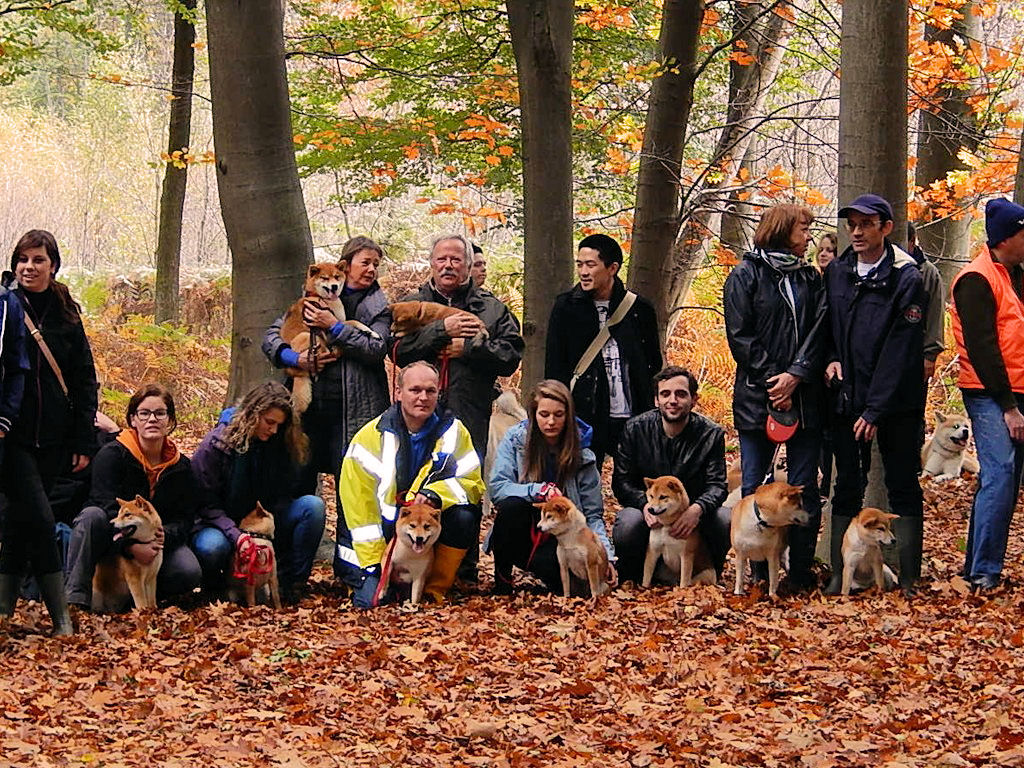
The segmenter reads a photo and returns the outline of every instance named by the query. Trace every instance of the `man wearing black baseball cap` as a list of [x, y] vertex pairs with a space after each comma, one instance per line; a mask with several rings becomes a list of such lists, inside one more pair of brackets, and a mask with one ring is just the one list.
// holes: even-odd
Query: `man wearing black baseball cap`
[[1024, 305], [1024, 207], [1004, 199], [993, 199], [986, 206], [987, 250], [962, 269], [953, 282], [953, 329], [960, 357], [958, 381], [973, 428], [981, 471], [970, 518], [964, 574], [976, 590], [986, 591], [999, 587], [1009, 532], [1024, 463]]
[[830, 548], [833, 577], [825, 592], [836, 595], [841, 589], [843, 535], [862, 505], [873, 440], [877, 436], [891, 508], [899, 517], [893, 524], [897, 539], [901, 586], [909, 595], [922, 570], [923, 501], [918, 476], [920, 469], [920, 440], [925, 398], [923, 382], [923, 319], [927, 304], [921, 276], [913, 257], [887, 239], [894, 226], [891, 205], [879, 195], [864, 194], [838, 212], [846, 220], [851, 246], [825, 269], [824, 277], [829, 304], [831, 338], [827, 355], [826, 380], [834, 397], [836, 420], [833, 438], [836, 467]]

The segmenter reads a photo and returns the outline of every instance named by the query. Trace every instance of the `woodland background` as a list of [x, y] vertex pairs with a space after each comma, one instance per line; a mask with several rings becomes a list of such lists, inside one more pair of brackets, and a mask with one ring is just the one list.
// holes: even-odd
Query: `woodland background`
[[[948, 280], [981, 246], [980, 207], [995, 194], [1024, 195], [1020, 162], [1023, 5], [1012, 0], [658, 0], [480, 0], [207, 0], [7, 0], [0, 3], [0, 240], [12, 244], [29, 227], [52, 229], [61, 243], [64, 278], [85, 307], [108, 413], [119, 418], [131, 389], [148, 378], [174, 383], [184, 419], [177, 438], [190, 449], [229, 399], [270, 372], [257, 347], [264, 327], [298, 295], [305, 263], [334, 257], [348, 236], [367, 233], [388, 249], [386, 289], [397, 295], [422, 277], [431, 235], [455, 229], [480, 242], [491, 260], [489, 286], [522, 315], [529, 348], [521, 382], [536, 380], [550, 299], [571, 284], [573, 244], [584, 233], [604, 231], [626, 243], [628, 284], [656, 301], [665, 324], [667, 357], [699, 371], [703, 411], [729, 427], [733, 369], [720, 318], [721, 283], [748, 241], [762, 207], [785, 199], [805, 202], [820, 216], [814, 233], [835, 228], [838, 205], [869, 189], [895, 203], [898, 236], [907, 217]], [[470, 595], [445, 608], [355, 614], [318, 566], [313, 599], [282, 614], [215, 604], [171, 606], [154, 616], [81, 617], [80, 633], [66, 644], [47, 640], [40, 607], [25, 606], [0, 641], [0, 765], [585, 765], [643, 766], [1018, 765], [1024, 762], [1022, 597], [1013, 586], [986, 599], [970, 596], [958, 575], [973, 479], [927, 487], [926, 586], [911, 603], [896, 594], [837, 600], [736, 598], [719, 589], [621, 591], [598, 607], [525, 593], [511, 600]], [[947, 351], [929, 395], [931, 407], [956, 408], [955, 361]], [[1014, 526], [1008, 576], [1020, 583], [1021, 530]]]

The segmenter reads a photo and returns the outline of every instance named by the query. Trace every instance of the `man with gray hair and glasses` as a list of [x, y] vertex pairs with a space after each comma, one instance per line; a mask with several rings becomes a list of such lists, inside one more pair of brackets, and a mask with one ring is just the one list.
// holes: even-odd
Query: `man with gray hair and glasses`
[[[420, 289], [401, 300], [435, 302], [467, 311], [475, 317], [450, 317], [438, 320], [394, 340], [391, 356], [396, 365], [403, 367], [415, 361], [424, 360], [437, 366], [440, 371], [442, 401], [467, 428], [482, 464], [485, 458], [492, 401], [496, 394], [495, 381], [498, 376], [510, 376], [519, 366], [525, 344], [515, 319], [508, 307], [489, 291], [475, 286], [470, 278], [472, 248], [466, 238], [458, 234], [446, 234], [433, 238], [430, 255], [431, 277]], [[472, 548], [459, 575], [464, 581], [476, 582], [476, 548]], [[480, 329], [486, 329], [487, 336], [479, 335]]]

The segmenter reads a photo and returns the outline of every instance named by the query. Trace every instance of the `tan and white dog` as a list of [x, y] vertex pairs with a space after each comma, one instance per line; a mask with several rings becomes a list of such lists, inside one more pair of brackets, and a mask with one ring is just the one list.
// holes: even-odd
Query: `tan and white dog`
[[663, 476], [653, 479], [645, 477], [647, 504], [644, 511], [658, 519], [662, 526], [650, 530], [647, 551], [644, 563], [642, 587], [650, 587], [659, 559], [663, 561], [670, 571], [679, 573], [679, 587], [688, 587], [692, 583], [713, 585], [717, 583], [717, 576], [699, 533], [695, 530], [685, 539], [674, 538], [669, 532], [669, 528], [686, 510], [690, 504], [688, 495], [680, 480], [673, 476]]
[[[145, 565], [120, 553], [109, 555], [98, 562], [93, 576], [91, 606], [94, 612], [114, 612], [123, 610], [131, 599], [136, 610], [156, 609], [156, 578], [163, 561], [162, 548], [152, 562]], [[116, 545], [130, 542], [152, 543], [163, 526], [158, 513], [151, 503], [139, 494], [132, 500], [128, 501], [118, 498], [119, 512], [111, 522], [114, 530], [113, 538]]]
[[416, 604], [420, 602], [425, 584], [434, 560], [434, 548], [440, 536], [441, 530], [440, 511], [429, 504], [415, 503], [402, 508], [396, 523], [394, 546], [390, 566], [390, 583], [411, 584], [411, 603]]
[[243, 598], [246, 606], [255, 607], [257, 591], [265, 591], [275, 610], [280, 610], [282, 606], [279, 589], [276, 555], [273, 544], [275, 529], [275, 518], [257, 502], [256, 506], [239, 524], [239, 530], [249, 539], [242, 539], [233, 554], [229, 587], [231, 598], [237, 602]]
[[[379, 338], [377, 333], [364, 324], [354, 320], [347, 320], [341, 297], [346, 278], [347, 266], [346, 262], [336, 263], [323, 262], [309, 265], [304, 285], [304, 295], [289, 307], [280, 331], [281, 338], [299, 355], [312, 347], [317, 354], [325, 357], [331, 354], [328, 346], [326, 333], [320, 329], [311, 330], [304, 320], [304, 308], [308, 300], [314, 300], [320, 308], [331, 312], [338, 321], [344, 322]], [[300, 414], [306, 411], [312, 399], [312, 384], [309, 372], [301, 368], [289, 367], [285, 370], [293, 378], [292, 397], [296, 412]]]
[[922, 475], [931, 476], [937, 481], [959, 478], [962, 470], [977, 474], [979, 470], [977, 458], [967, 450], [971, 432], [970, 422], [966, 416], [958, 414], [947, 416], [940, 412], [935, 412], [935, 431], [924, 443], [921, 455]]
[[782, 553], [787, 545], [786, 529], [792, 524], [807, 524], [810, 515], [802, 508], [801, 496], [803, 488], [776, 481], [760, 487], [752, 494], [742, 499], [732, 511], [731, 524], [731, 541], [735, 554], [735, 566], [736, 572], [734, 594], [744, 594], [744, 582], [748, 561], [768, 560], [769, 596], [776, 597]]
[[896, 581], [895, 575], [884, 562], [881, 546], [893, 543], [895, 539], [891, 529], [891, 522], [899, 516], [874, 508], [864, 508], [851, 523], [844, 534], [842, 546], [843, 567], [842, 586], [842, 595], [849, 595], [852, 587], [873, 582], [880, 592], [892, 587]]
[[391, 328], [393, 335], [399, 337], [424, 327], [432, 322], [445, 319], [450, 316], [465, 316], [476, 321], [482, 327], [477, 336], [487, 337], [488, 333], [477, 316], [465, 310], [434, 302], [420, 301], [405, 301], [391, 304], [392, 320]]
[[570, 597], [571, 584], [570, 573], [589, 584], [591, 598], [607, 593], [610, 589], [607, 579], [609, 561], [606, 551], [594, 532], [588, 527], [585, 515], [565, 496], [559, 496], [542, 503], [535, 504], [542, 512], [537, 526], [540, 531], [549, 533], [557, 538], [557, 552], [564, 598]]

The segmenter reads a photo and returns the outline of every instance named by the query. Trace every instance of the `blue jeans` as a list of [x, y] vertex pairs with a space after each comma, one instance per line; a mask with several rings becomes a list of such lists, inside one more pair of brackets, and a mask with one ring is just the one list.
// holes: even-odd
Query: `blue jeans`
[[[821, 444], [821, 435], [818, 431], [799, 428], [786, 444], [787, 470], [788, 480], [792, 485], [803, 485], [802, 498], [803, 508], [811, 517], [805, 526], [791, 526], [788, 533], [791, 578], [798, 581], [809, 580], [820, 523], [821, 503], [818, 487], [818, 478]], [[774, 472], [772, 461], [777, 446], [767, 436], [764, 430], [740, 430], [739, 437], [741, 454], [742, 492], [744, 497], [753, 493], [763, 482], [769, 471]]]
[[[980, 467], [980, 474], [970, 517], [964, 573], [969, 578], [985, 576], [999, 576], [1002, 572], [1011, 521], [1024, 464], [1024, 444], [1012, 442], [1004, 420], [1002, 408], [990, 397], [965, 393], [962, 397], [972, 424]], [[1024, 409], [1024, 396], [1017, 394], [1018, 407]]]
[[[279, 580], [283, 587], [299, 584], [305, 584], [308, 580], [325, 525], [325, 504], [318, 496], [306, 495], [295, 499], [283, 513], [275, 514], [275, 532], [274, 545], [278, 563]], [[234, 545], [217, 527], [204, 527], [193, 536], [192, 547], [201, 566], [205, 589], [224, 586], [226, 573], [231, 564]]]

